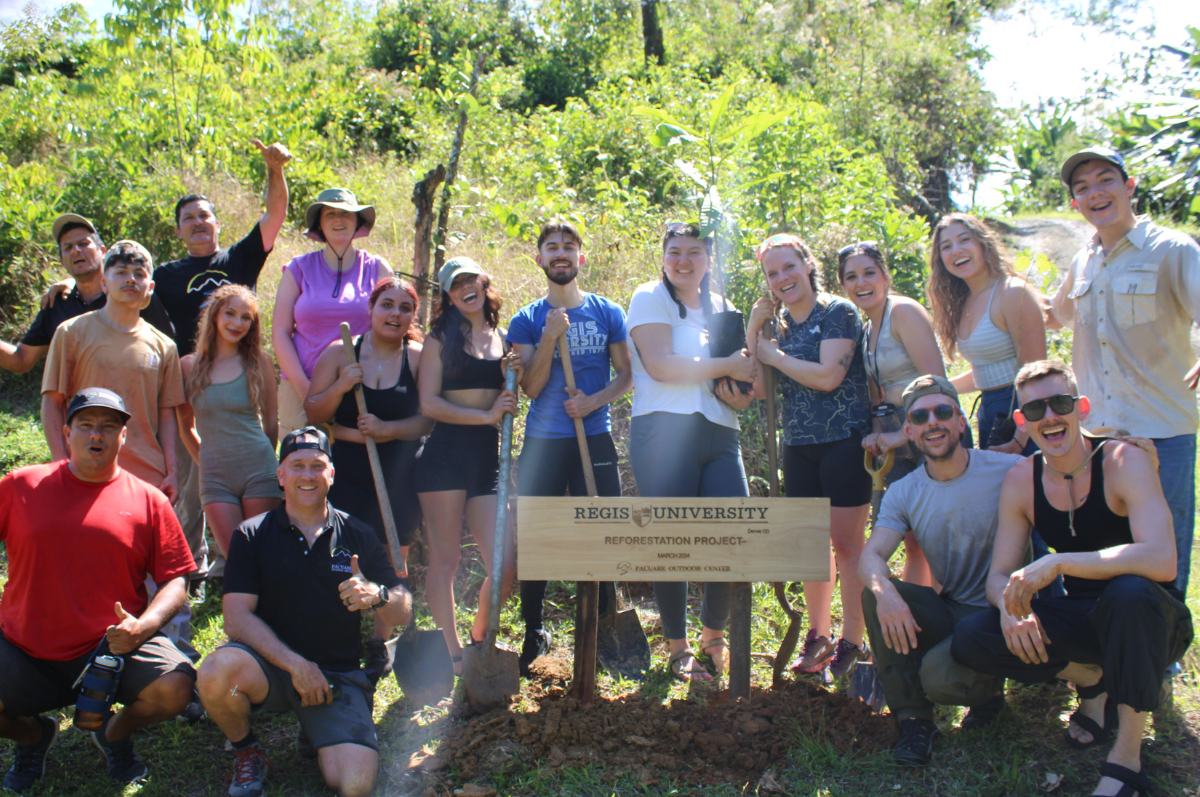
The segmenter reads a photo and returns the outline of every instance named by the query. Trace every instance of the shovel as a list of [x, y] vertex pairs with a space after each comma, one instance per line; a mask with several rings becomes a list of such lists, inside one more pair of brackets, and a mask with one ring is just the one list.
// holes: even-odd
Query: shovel
[[[857, 698], [862, 700], [870, 706], [874, 712], [879, 713], [886, 707], [886, 701], [873, 658], [866, 661], [859, 661], [850, 673], [848, 688], [848, 694], [852, 699]], [[864, 454], [864, 466], [872, 479], [872, 504], [870, 524], [873, 531], [877, 521], [881, 502], [885, 489], [885, 479], [894, 465], [894, 451], [888, 451], [879, 467], [875, 467], [876, 457], [868, 449]]]
[[[595, 689], [595, 668], [597, 659], [606, 671], [633, 680], [642, 681], [650, 665], [649, 645], [634, 608], [619, 613], [615, 587], [612, 582], [578, 582], [574, 674], [576, 698], [584, 705], [593, 702]], [[574, 422], [588, 497], [599, 497], [583, 420], [575, 417]], [[567, 387], [574, 389], [576, 385], [568, 344], [565, 334], [557, 341]], [[599, 591], [605, 589], [607, 610], [603, 618], [597, 618]]]
[[[465, 697], [475, 711], [481, 713], [507, 704], [509, 698], [519, 690], [519, 657], [517, 652], [498, 648], [496, 642], [498, 637], [500, 608], [503, 585], [503, 569], [507, 536], [507, 517], [513, 429], [513, 414], [506, 412], [503, 418], [498, 480], [494, 546], [490, 576], [490, 588], [487, 636], [481, 643], [464, 648], [462, 674]], [[516, 393], [517, 372], [506, 365], [505, 389]]]
[[[422, 631], [416, 628], [414, 616], [402, 637], [386, 642], [395, 678], [403, 693], [415, 703], [430, 704], [452, 693], [454, 677], [453, 667], [444, 636], [440, 630]], [[399, 540], [375, 439], [367, 434], [364, 438], [392, 563], [403, 562], [403, 553]], [[356, 358], [349, 324], [342, 322], [341, 333], [348, 364], [356, 364]], [[368, 413], [365, 396], [359, 384], [354, 389], [359, 414]]]

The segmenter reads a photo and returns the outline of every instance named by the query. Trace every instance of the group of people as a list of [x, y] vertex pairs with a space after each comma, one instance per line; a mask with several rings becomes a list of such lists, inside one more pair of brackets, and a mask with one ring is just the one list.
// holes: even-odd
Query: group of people
[[[141, 245], [123, 240], [106, 249], [89, 220], [66, 213], [52, 229], [71, 277], [18, 346], [0, 342], [0, 366], [27, 371], [48, 348], [41, 415], [53, 462], [18, 470], [0, 480], [0, 538], [8, 546], [9, 580], [0, 607], [0, 734], [18, 743], [4, 786], [22, 792], [40, 779], [59, 724], [40, 713], [74, 703], [73, 683], [101, 649], [127, 660], [114, 713], [93, 733], [117, 781], [146, 777], [129, 738], [135, 728], [176, 715], [197, 697], [235, 752], [232, 797], [261, 794], [268, 762], [249, 722], [255, 709], [297, 713], [301, 749], [317, 757], [328, 784], [345, 796], [372, 791], [379, 749], [370, 715], [373, 685], [389, 668], [385, 640], [412, 616], [405, 553], [423, 516], [429, 553], [424, 592], [458, 671], [462, 657], [453, 586], [465, 523], [490, 567], [495, 535], [499, 421], [519, 406], [504, 377], [512, 369], [531, 402], [516, 473], [518, 496], [584, 495], [585, 475], [575, 428], [582, 423], [599, 496], [622, 494], [608, 405], [633, 389], [629, 458], [641, 496], [748, 496], [737, 414], [767, 394], [767, 368], [778, 371], [785, 495], [831, 500], [830, 580], [804, 584], [810, 628], [793, 670], [843, 677], [872, 655], [901, 733], [895, 755], [914, 764], [931, 760], [935, 702], [970, 706], [964, 727], [988, 723], [1004, 709], [1003, 679], [1073, 681], [1081, 700], [1067, 737], [1086, 747], [1119, 732], [1097, 794], [1146, 793], [1139, 755], [1142, 722], [1192, 635], [1184, 595], [1192, 539], [1197, 380], [1187, 336], [1200, 311], [1200, 247], [1132, 212], [1133, 183], [1118, 152], [1089, 148], [1064, 163], [1061, 178], [1096, 235], [1049, 301], [1014, 273], [994, 235], [975, 217], [952, 213], [936, 225], [930, 250], [929, 307], [895, 294], [881, 246], [862, 240], [837, 253], [842, 299], [822, 290], [819, 261], [796, 234], [771, 235], [755, 252], [770, 293], [751, 308], [745, 348], [723, 357], [710, 351], [709, 319], [734, 307], [713, 288], [711, 241], [692, 223], [666, 225], [660, 278], [637, 287], [627, 310], [578, 286], [584, 240], [569, 222], [543, 224], [536, 247], [548, 292], [500, 326], [501, 300], [488, 274], [470, 257], [452, 257], [436, 275], [440, 294], [425, 336], [417, 329], [418, 292], [355, 242], [371, 233], [376, 212], [345, 189], [324, 190], [306, 211], [306, 236], [324, 246], [287, 264], [275, 299], [271, 338], [282, 381], [263, 343], [255, 283], [287, 214], [286, 148], [259, 144], [268, 170], [266, 212], [246, 238], [222, 250], [213, 202], [190, 194], [174, 210], [189, 257], [157, 267]], [[727, 668], [728, 583], [705, 583], [697, 645], [688, 642], [686, 583], [654, 583], [672, 676], [706, 682]], [[226, 644], [200, 662], [171, 619], [187, 607], [187, 580], [223, 576]], [[546, 583], [521, 581], [522, 671], [552, 644], [542, 619]], [[897, 461], [870, 540], [865, 539], [871, 488], [863, 450]], [[375, 440], [401, 547], [390, 551], [366, 449]], [[1074, 370], [1046, 360], [1046, 325], [1074, 328]], [[974, 442], [958, 394], [980, 390]], [[465, 645], [485, 638], [488, 603], [481, 600]], [[506, 597], [516, 578], [511, 534], [509, 540], [500, 577]], [[943, 355], [966, 357], [971, 369], [949, 380]], [[374, 635], [361, 645], [358, 612], [374, 609]], [[888, 559], [904, 543], [904, 578], [890, 578]], [[831, 599], [841, 584], [842, 627], [834, 633]], [[207, 563], [205, 518], [220, 556]], [[348, 352], [338, 327], [345, 321], [353, 334]]]

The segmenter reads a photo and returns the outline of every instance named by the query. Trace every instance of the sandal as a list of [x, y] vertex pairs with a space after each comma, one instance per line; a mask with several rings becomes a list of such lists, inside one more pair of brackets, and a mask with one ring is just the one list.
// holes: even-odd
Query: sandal
[[1132, 797], [1136, 794], [1140, 797], [1149, 797], [1150, 780], [1145, 771], [1138, 772], [1117, 764], [1106, 761], [1102, 766], [1100, 772], [1102, 777], [1109, 777], [1122, 783], [1121, 787], [1114, 797]]
[[[686, 683], [697, 682], [706, 682], [712, 679], [708, 672], [696, 659], [696, 653], [692, 648], [688, 647], [670, 656], [668, 660], [671, 674], [675, 679]], [[683, 667], [683, 661], [690, 657], [694, 666], [686, 671]], [[698, 664], [700, 669], [695, 669]], [[700, 675], [706, 676], [700, 679]]]
[[[699, 644], [700, 654], [706, 656], [710, 659], [717, 674], [727, 674], [729, 669], [728, 646], [724, 636], [719, 636], [708, 640], [701, 640]], [[719, 657], [713, 654], [714, 650], [718, 651]]]
[[[1104, 726], [1100, 726], [1097, 722], [1083, 713], [1081, 708], [1077, 710], [1070, 716], [1069, 721], [1074, 723], [1080, 728], [1092, 736], [1091, 741], [1084, 742], [1072, 736], [1068, 730], [1066, 734], [1067, 743], [1075, 749], [1084, 750], [1107, 741], [1116, 723], [1116, 707], [1114, 702], [1111, 698], [1106, 701], [1104, 709]], [[1076, 691], [1080, 700], [1090, 700], [1105, 694], [1106, 690], [1102, 680], [1089, 687], [1081, 687], [1076, 684]]]

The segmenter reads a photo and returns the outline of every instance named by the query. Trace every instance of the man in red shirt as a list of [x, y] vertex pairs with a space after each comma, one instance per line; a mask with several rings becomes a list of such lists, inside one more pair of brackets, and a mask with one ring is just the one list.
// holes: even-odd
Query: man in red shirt
[[[148, 768], [134, 752], [130, 735], [138, 728], [175, 717], [190, 701], [196, 673], [189, 661], [159, 630], [186, 603], [186, 578], [195, 564], [169, 501], [161, 491], [118, 467], [117, 458], [126, 437], [127, 410], [120, 396], [103, 388], [86, 388], [70, 400], [63, 429], [69, 459], [19, 469], [0, 479], [0, 539], [7, 547], [9, 579], [0, 602], [0, 736], [17, 742], [14, 765], [3, 779], [3, 788], [22, 793], [43, 777], [48, 752], [59, 732], [58, 721], [40, 714], [76, 703], [75, 683], [100, 647], [126, 661], [115, 698], [124, 708], [107, 716], [92, 738], [107, 758], [109, 776], [122, 783], [144, 780]], [[149, 599], [145, 583], [148, 576], [159, 586]]]

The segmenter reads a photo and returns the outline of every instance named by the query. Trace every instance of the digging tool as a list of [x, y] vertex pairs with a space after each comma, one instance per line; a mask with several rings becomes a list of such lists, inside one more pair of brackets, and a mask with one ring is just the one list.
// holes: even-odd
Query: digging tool
[[[464, 648], [462, 676], [466, 699], [475, 710], [481, 713], [507, 704], [509, 698], [519, 690], [519, 657], [516, 651], [501, 649], [497, 645], [501, 599], [503, 586], [503, 569], [508, 531], [508, 504], [513, 432], [513, 413], [506, 412], [503, 417], [499, 466], [494, 544], [492, 561], [487, 635], [481, 643]], [[505, 388], [515, 393], [517, 386], [517, 372], [506, 365]]]
[[[430, 704], [452, 693], [454, 682], [453, 666], [442, 630], [423, 630], [416, 628], [415, 615], [400, 638], [389, 640], [386, 644], [394, 675], [405, 697], [417, 704]], [[365, 434], [365, 443], [393, 567], [403, 560], [403, 552], [399, 540], [375, 439]], [[341, 325], [341, 333], [348, 365], [357, 364], [350, 326], [344, 321]], [[354, 389], [359, 414], [368, 413], [365, 396], [359, 384]]]
[[[596, 660], [611, 674], [619, 674], [624, 678], [642, 681], [651, 664], [649, 644], [634, 608], [619, 612], [615, 587], [612, 582], [577, 582], [577, 608], [574, 667], [575, 696], [584, 705], [594, 700]], [[594, 498], [599, 496], [582, 418], [575, 418], [574, 423], [588, 495]], [[567, 387], [574, 389], [576, 385], [566, 334], [557, 341]], [[607, 610], [603, 618], [597, 618], [599, 589], [605, 589]]]
[[[850, 675], [847, 694], [852, 698], [863, 699], [877, 714], [886, 707], [886, 701], [873, 657], [868, 661], [860, 661], [854, 667]], [[864, 453], [864, 466], [872, 479], [872, 496], [870, 524], [873, 531], [877, 521], [882, 498], [886, 489], [885, 480], [894, 463], [894, 451], [888, 451], [879, 467], [874, 466], [878, 458], [867, 449]]]

